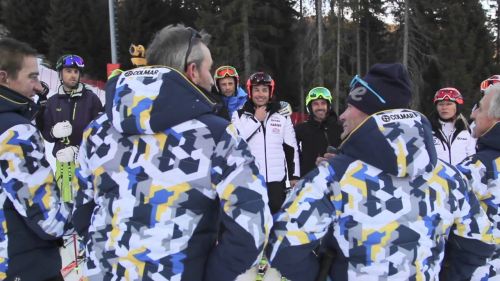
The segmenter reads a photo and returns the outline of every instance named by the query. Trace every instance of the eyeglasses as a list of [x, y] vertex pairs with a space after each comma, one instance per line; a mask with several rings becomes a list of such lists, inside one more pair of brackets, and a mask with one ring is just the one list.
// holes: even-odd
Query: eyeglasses
[[76, 65], [76, 66], [80, 68], [84, 68], [84, 61], [80, 56], [76, 55], [69, 55], [63, 58], [63, 67], [71, 67]]
[[497, 75], [495, 75], [483, 81], [480, 85], [480, 90], [482, 91], [486, 90], [489, 86], [495, 84], [500, 83], [500, 77]]
[[218, 68], [214, 76], [215, 79], [221, 79], [227, 77], [238, 77], [238, 74], [235, 68], [231, 66], [223, 66]]
[[185, 28], [191, 32], [191, 36], [188, 44], [188, 48], [185, 57], [185, 61], [184, 59], [185, 65], [184, 63], [185, 69], [184, 69], [186, 72], [188, 65], [188, 58], [191, 52], [191, 51], [193, 44], [194, 39], [198, 38], [199, 40], [201, 37], [200, 33], [196, 30], [190, 27]]
[[386, 102], [377, 92], [368, 85], [368, 83], [361, 78], [360, 79], [359, 75], [355, 75], [350, 84], [350, 88], [353, 89], [356, 84], [359, 83], [377, 97], [380, 101], [381, 102], [385, 104]]
[[458, 103], [459, 104], [463, 104], [463, 98], [461, 94], [456, 89], [452, 88], [444, 88], [446, 89], [441, 89], [437, 91], [434, 97], [434, 103], [441, 101], [447, 100]]

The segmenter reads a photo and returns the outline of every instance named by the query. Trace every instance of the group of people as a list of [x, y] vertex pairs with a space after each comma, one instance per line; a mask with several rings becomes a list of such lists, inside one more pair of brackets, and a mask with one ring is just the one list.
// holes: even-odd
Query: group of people
[[[0, 280], [61, 280], [60, 237], [77, 231], [85, 246], [84, 276], [89, 280], [240, 280], [247, 269], [256, 269], [254, 280], [265, 278], [266, 270], [271, 267], [282, 275], [281, 280], [436, 280], [485, 280], [495, 277], [500, 269], [500, 84], [500, 80], [490, 79], [481, 84], [485, 93], [471, 116], [475, 123], [471, 129], [461, 113], [462, 97], [456, 88], [442, 88], [435, 94], [436, 115], [429, 118], [408, 108], [412, 95], [410, 79], [402, 64], [375, 64], [363, 78], [356, 75], [351, 82], [345, 111], [338, 117], [333, 110], [333, 97], [326, 87], [314, 87], [306, 95], [307, 121], [294, 127], [291, 121], [289, 104], [277, 100], [275, 81], [267, 72], [255, 72], [246, 81], [246, 93], [241, 87], [237, 70], [231, 66], [222, 66], [211, 72], [213, 62], [208, 46], [209, 34], [181, 25], [170, 25], [157, 32], [146, 51], [147, 66], [116, 73], [107, 81], [105, 106], [79, 81], [85, 64], [78, 55], [63, 55], [56, 65], [61, 81], [59, 91], [47, 100], [46, 91], [38, 79], [36, 51], [24, 43], [8, 38], [0, 39], [0, 264]], [[57, 160], [56, 179], [47, 161], [41, 136], [47, 141], [55, 143], [53, 153]], [[35, 94], [39, 95], [37, 104], [32, 100]]]

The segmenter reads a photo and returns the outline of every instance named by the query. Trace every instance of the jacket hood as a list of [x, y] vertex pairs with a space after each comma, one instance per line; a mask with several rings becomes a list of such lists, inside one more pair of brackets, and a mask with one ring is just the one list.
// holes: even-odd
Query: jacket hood
[[492, 148], [492, 149], [500, 151], [500, 121], [498, 121], [482, 136], [478, 139], [478, 146], [479, 150], [481, 150], [485, 148]]
[[9, 112], [16, 112], [31, 120], [33, 119], [39, 110], [39, 106], [30, 99], [4, 86], [0, 86], [0, 113]]
[[106, 105], [105, 112], [115, 128], [120, 132], [128, 134], [153, 134], [208, 113], [212, 113], [215, 105], [206, 94], [189, 81], [186, 77], [174, 69], [162, 66], [149, 66], [132, 69], [110, 79], [106, 85]]
[[397, 177], [413, 177], [421, 175], [422, 173], [431, 171], [436, 164], [437, 160], [437, 156], [433, 141], [431, 125], [427, 118], [421, 113], [407, 109], [396, 109], [378, 112], [369, 117], [352, 132], [343, 142], [340, 147], [341, 152], [369, 164]]

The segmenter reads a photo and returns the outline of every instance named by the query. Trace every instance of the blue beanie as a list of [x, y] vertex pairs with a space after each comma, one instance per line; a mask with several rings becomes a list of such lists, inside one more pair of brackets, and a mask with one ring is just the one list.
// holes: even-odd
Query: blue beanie
[[379, 98], [360, 82], [355, 82], [348, 96], [348, 103], [365, 113], [370, 115], [383, 110], [401, 108], [408, 108], [412, 96], [409, 76], [404, 66], [399, 63], [391, 64], [374, 64], [363, 79], [366, 84], [379, 95], [385, 102], [384, 104]]

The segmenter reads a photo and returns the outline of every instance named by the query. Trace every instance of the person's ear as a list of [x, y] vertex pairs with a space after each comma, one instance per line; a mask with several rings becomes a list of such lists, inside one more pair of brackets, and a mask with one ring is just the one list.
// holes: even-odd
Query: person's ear
[[7, 84], [8, 84], [8, 73], [4, 70], [0, 70], [0, 84], [4, 85]]
[[197, 68], [195, 63], [189, 63], [186, 69], [186, 73], [185, 71], [186, 76], [189, 80], [194, 81], [197, 79], [198, 75], [198, 73]]

